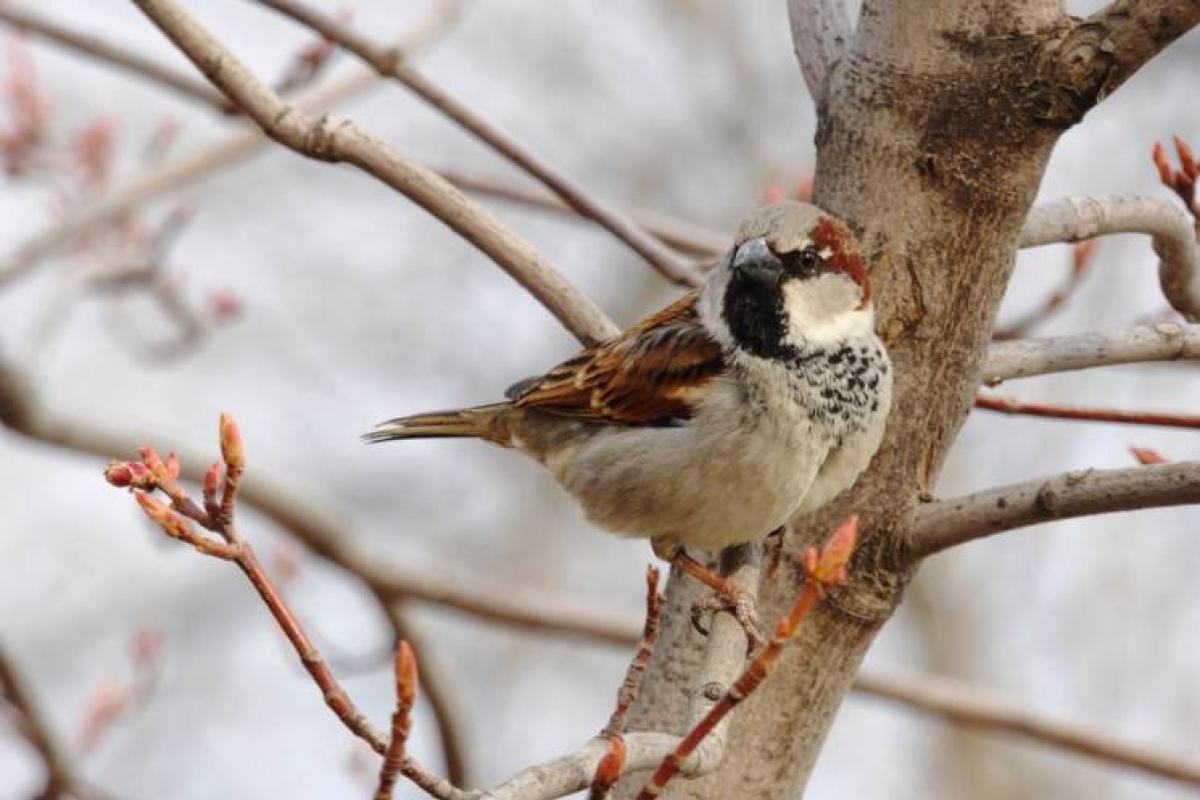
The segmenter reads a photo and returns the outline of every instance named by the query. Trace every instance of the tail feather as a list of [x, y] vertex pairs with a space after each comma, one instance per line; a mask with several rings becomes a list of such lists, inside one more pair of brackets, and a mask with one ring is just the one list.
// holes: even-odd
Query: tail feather
[[508, 402], [467, 408], [427, 413], [393, 419], [380, 424], [362, 436], [369, 444], [403, 439], [465, 437], [482, 439], [503, 446], [510, 446], [511, 434], [507, 422], [507, 411], [512, 407]]

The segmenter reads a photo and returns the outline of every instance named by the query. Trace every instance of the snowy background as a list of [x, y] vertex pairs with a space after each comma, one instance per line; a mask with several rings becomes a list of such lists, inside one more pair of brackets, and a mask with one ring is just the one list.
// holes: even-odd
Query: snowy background
[[[0, 357], [29, 372], [42, 403], [58, 414], [102, 424], [119, 421], [213, 449], [218, 412], [234, 411], [246, 436], [251, 470], [262, 470], [339, 513], [347, 535], [407, 564], [534, 588], [638, 615], [647, 546], [599, 535], [534, 463], [473, 442], [420, 442], [366, 449], [357, 436], [389, 415], [496, 399], [505, 386], [568, 355], [574, 344], [547, 313], [488, 261], [407, 201], [351, 168], [330, 168], [272, 147], [237, 169], [216, 174], [182, 194], [197, 212], [168, 259], [190, 298], [229, 290], [245, 305], [241, 315], [180, 358], [148, 363], [113, 333], [111, 303], [84, 297], [50, 338], [39, 332], [77, 262], [58, 256], [0, 294]], [[79, 753], [82, 720], [98, 693], [132, 680], [130, 648], [139, 631], [160, 631], [164, 642], [153, 689], [77, 760], [81, 774], [121, 798], [365, 797], [376, 767], [337, 724], [237, 569], [178, 547], [144, 525], [134, 504], [99, 480], [102, 461], [37, 445], [0, 429], [0, 644], [19, 667], [66, 748]], [[473, 0], [457, 26], [420, 61], [422, 71], [603, 196], [624, 205], [661, 209], [728, 231], [771, 185], [792, 186], [813, 162], [814, 115], [794, 61], [782, 3], [709, 0]], [[878, 671], [935, 672], [972, 680], [1039, 710], [1182, 754], [1200, 752], [1200, 584], [1196, 510], [1176, 509], [1065, 522], [986, 540], [931, 560], [867, 660]], [[603, 725], [628, 656], [622, 649], [515, 633], [421, 605], [411, 615], [429, 644], [420, 661], [448, 683], [466, 737], [471, 781], [483, 786], [576, 746]], [[1179, 787], [991, 736], [964, 733], [875, 700], [851, 696], [838, 719], [807, 796], [814, 798], [1186, 797]], [[1152, 142], [1175, 134], [1200, 145], [1200, 41], [1194, 33], [1154, 62], [1060, 142], [1041, 194], [1143, 193], [1165, 196], [1148, 157]], [[968, 421], [937, 487], [943, 496], [1074, 468], [1131, 466], [1130, 443], [1156, 448], [1169, 459], [1197, 458], [1200, 439], [1186, 432], [976, 415]], [[106, 114], [119, 125], [118, 183], [137, 173], [140, 144], [168, 116], [184, 125], [173, 158], [184, 157], [236, 126], [185, 100], [52, 47], [33, 43], [35, 63], [63, 136]], [[370, 666], [345, 679], [353, 698], [380, 723], [390, 714], [389, 629], [362, 585], [304, 555], [287, 592], [324, 649]], [[587, 225], [498, 205], [497, 210], [620, 323], [629, 323], [676, 294], [624, 247]], [[1039, 335], [1126, 326], [1162, 312], [1152, 251], [1143, 237], [1106, 238], [1084, 286]], [[339, 110], [428, 164], [512, 176], [506, 165], [395, 86], [381, 86]], [[1174, 365], [1113, 369], [1013, 383], [1003, 390], [1030, 400], [1195, 411], [1200, 369]], [[310, 36], [293, 25], [238, 0], [193, 0], [188, 4], [263, 76], [276, 76]], [[122, 0], [25, 0], [64, 21], [186, 68], [160, 34]], [[10, 181], [0, 193], [0, 253], [52, 222], [56, 212], [46, 189]], [[1031, 309], [1068, 271], [1068, 247], [1023, 252], [1002, 318]], [[28, 797], [41, 784], [37, 764], [14, 731], [0, 726], [0, 800]], [[397, 35], [421, 18], [424, 4], [357, 0], [354, 23], [377, 36]], [[288, 546], [268, 521], [246, 512], [242, 527], [266, 555]], [[438, 766], [431, 719], [422, 707], [416, 718], [415, 753]], [[125, 307], [144, 332], [165, 324], [148, 303]], [[181, 198], [152, 205], [151, 220]]]

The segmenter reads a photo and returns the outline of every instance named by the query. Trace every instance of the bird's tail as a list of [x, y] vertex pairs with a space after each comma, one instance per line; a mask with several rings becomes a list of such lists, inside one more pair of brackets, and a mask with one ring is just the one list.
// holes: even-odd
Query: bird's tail
[[368, 442], [374, 443], [405, 439], [463, 437], [478, 438], [503, 446], [510, 446], [512, 436], [508, 423], [508, 412], [513, 406], [506, 402], [467, 408], [427, 413], [393, 419], [380, 424], [362, 437]]

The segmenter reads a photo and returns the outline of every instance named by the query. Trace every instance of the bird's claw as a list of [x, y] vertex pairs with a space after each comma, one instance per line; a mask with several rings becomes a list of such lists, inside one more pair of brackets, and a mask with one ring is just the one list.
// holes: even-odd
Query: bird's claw
[[705, 616], [710, 618], [717, 613], [730, 613], [743, 628], [747, 637], [747, 657], [752, 657], [762, 650], [766, 643], [753, 598], [745, 590], [731, 586], [724, 592], [715, 592], [710, 596], [695, 603], [692, 608], [691, 619], [693, 627], [704, 636], [709, 635], [711, 626], [705, 622]]

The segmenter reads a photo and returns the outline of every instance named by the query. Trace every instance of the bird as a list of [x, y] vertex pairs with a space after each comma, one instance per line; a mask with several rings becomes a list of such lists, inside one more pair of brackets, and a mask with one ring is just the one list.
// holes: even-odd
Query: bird
[[752, 603], [726, 579], [692, 557], [686, 548], [714, 551], [767, 538], [796, 515], [817, 510], [856, 482], [880, 446], [891, 404], [893, 369], [885, 347], [876, 334], [869, 277], [853, 233], [844, 222], [814, 205], [790, 201], [757, 208], [742, 224], [732, 246], [698, 287], [614, 337], [585, 348], [543, 374], [517, 382], [507, 390], [504, 402], [394, 418], [363, 436], [369, 442], [465, 436], [520, 451], [538, 461], [579, 504], [590, 522], [619, 535], [649, 539], [656, 554], [716, 590], [718, 606], [731, 610], [746, 629], [752, 645], [763, 642]]

